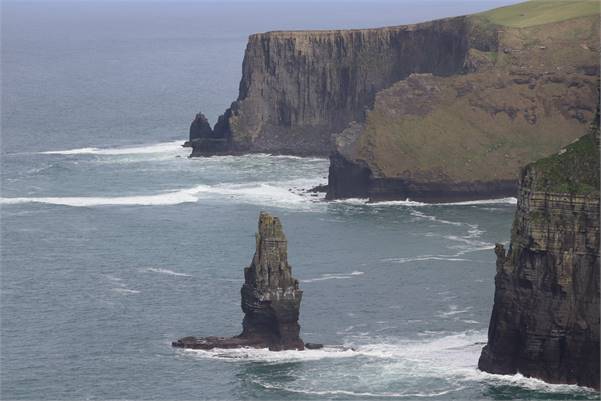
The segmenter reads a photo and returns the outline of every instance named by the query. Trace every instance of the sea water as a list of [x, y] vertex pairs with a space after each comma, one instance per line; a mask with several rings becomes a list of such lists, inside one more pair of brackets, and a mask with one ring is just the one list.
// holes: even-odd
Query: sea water
[[[438, 205], [401, 201], [371, 204], [361, 199], [330, 202], [306, 190], [327, 181], [328, 160], [259, 154], [188, 159], [189, 150], [180, 147], [194, 113], [202, 109], [212, 121], [235, 98], [247, 34], [272, 29], [374, 26], [411, 22], [492, 7], [501, 3], [305, 3], [3, 3], [2, 76], [1, 312], [0, 397], [8, 399], [595, 399], [598, 394], [575, 386], [552, 385], [519, 376], [490, 375], [476, 370], [492, 307], [495, 268], [494, 243], [508, 243], [515, 202], [513, 198]], [[272, 352], [252, 349], [199, 351], [171, 348], [170, 342], [185, 335], [235, 335], [241, 331], [240, 287], [254, 251], [258, 214], [262, 209], [280, 217], [289, 241], [289, 260], [304, 292], [300, 319], [302, 339], [327, 344], [322, 350]]]

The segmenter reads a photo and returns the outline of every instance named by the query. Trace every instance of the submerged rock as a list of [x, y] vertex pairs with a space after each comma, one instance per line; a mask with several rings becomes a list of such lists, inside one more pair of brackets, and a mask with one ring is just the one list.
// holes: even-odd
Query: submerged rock
[[262, 211], [259, 217], [258, 233], [256, 235], [256, 250], [251, 265], [244, 269], [245, 281], [241, 289], [241, 307], [245, 314], [242, 333], [234, 337], [185, 337], [172, 343], [176, 347], [201, 349], [246, 347], [267, 348], [274, 350], [304, 349], [305, 345], [299, 336], [300, 328], [298, 321], [302, 292], [299, 288], [298, 280], [292, 276], [292, 271], [287, 259], [287, 240], [284, 234], [280, 220]]
[[520, 182], [520, 190], [509, 250], [498, 244], [495, 249], [497, 255], [494, 304], [488, 334], [488, 343], [482, 351], [478, 365], [479, 369], [495, 374], [521, 374], [554, 383], [565, 383], [600, 388], [600, 285], [600, 243], [599, 130], [598, 123], [591, 132], [556, 155], [533, 163], [523, 170]]

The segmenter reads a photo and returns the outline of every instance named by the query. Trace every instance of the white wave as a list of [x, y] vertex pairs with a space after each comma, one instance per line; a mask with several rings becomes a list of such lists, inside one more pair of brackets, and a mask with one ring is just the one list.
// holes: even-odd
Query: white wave
[[450, 261], [454, 262], [459, 261], [469, 261], [469, 259], [459, 258], [449, 255], [450, 256], [440, 255], [425, 255], [421, 256], [402, 258], [392, 258], [382, 259], [382, 261], [387, 262], [392, 262], [401, 264], [418, 261], [428, 261], [432, 260], [443, 261]]
[[343, 199], [332, 200], [331, 203], [340, 204], [354, 205], [361, 206], [406, 206], [410, 207], [417, 206], [429, 206], [430, 204], [414, 201], [408, 199], [404, 200], [390, 201], [372, 201], [368, 198], [349, 198]]
[[477, 200], [458, 202], [443, 203], [431, 204], [434, 205], [446, 206], [474, 205], [500, 204], [504, 204], [517, 205], [517, 198], [513, 197], [507, 197], [505, 198], [489, 199]]
[[444, 318], [452, 316], [469, 312], [472, 308], [473, 307], [468, 307], [463, 309], [459, 309], [457, 305], [449, 305], [449, 310], [447, 311], [442, 311], [437, 315], [440, 317], [444, 317]]
[[178, 151], [190, 151], [182, 147], [183, 142], [179, 140], [177, 141], [151, 144], [116, 148], [103, 148], [89, 147], [64, 150], [55, 150], [38, 152], [41, 154], [50, 154], [73, 155], [85, 154], [104, 155], [119, 155], [142, 154], [165, 153], [172, 153]]
[[259, 380], [253, 380], [253, 382], [265, 388], [304, 394], [311, 395], [346, 395], [356, 397], [374, 397], [381, 398], [379, 397], [387, 398], [391, 397], [396, 398], [408, 398], [435, 397], [443, 395], [463, 389], [464, 387], [457, 388], [436, 392], [386, 392], [367, 392], [344, 390], [340, 389], [334, 390], [315, 390], [295, 388], [287, 387], [283, 385], [276, 385], [263, 382]]
[[592, 388], [575, 385], [565, 384], [554, 384], [543, 381], [539, 379], [524, 376], [519, 373], [512, 375], [502, 375], [492, 374], [478, 370], [474, 374], [474, 379], [495, 385], [510, 385], [523, 388], [534, 391], [546, 393], [574, 394], [589, 395], [594, 396], [598, 395], [598, 391]]
[[354, 277], [355, 276], [363, 275], [364, 273], [365, 272], [358, 271], [354, 271], [349, 274], [338, 273], [336, 274], [323, 274], [319, 277], [315, 278], [307, 279], [300, 280], [301, 282], [308, 283], [312, 282], [328, 280], [335, 279], [350, 279]]
[[410, 207], [437, 206], [452, 206], [475, 205], [504, 204], [509, 204], [513, 205], [517, 204], [517, 198], [513, 197], [506, 197], [508, 198], [487, 199], [467, 201], [442, 203], [429, 203], [411, 200], [408, 198], [404, 200], [384, 201], [372, 201], [368, 198], [353, 198], [334, 200], [331, 203], [337, 203], [355, 205], [361, 205], [377, 207], [384, 206], [406, 206]]
[[[479, 371], [476, 367], [482, 347], [486, 340], [486, 332], [469, 330], [465, 332], [445, 334], [431, 332], [418, 339], [409, 339], [385, 337], [356, 337], [368, 343], [356, 343], [350, 340], [343, 346], [327, 346], [320, 350], [288, 351], [273, 352], [266, 349], [255, 349], [251, 348], [210, 350], [177, 350], [185, 355], [201, 358], [217, 359], [234, 363], [250, 363], [281, 364], [293, 362], [303, 362], [302, 370], [294, 371], [294, 381], [283, 383], [272, 379], [269, 374], [254, 373], [248, 378], [261, 386], [289, 392], [322, 395], [347, 395], [361, 397], [432, 397], [476, 386], [481, 383], [492, 385], [514, 386], [542, 392], [561, 393], [578, 393], [595, 394], [590, 389], [569, 385], [555, 385], [517, 375], [494, 375]], [[429, 391], [423, 391], [424, 383], [428, 383]], [[328, 364], [314, 363], [319, 361], [332, 361]]]
[[139, 205], [143, 206], [172, 205], [197, 202], [202, 198], [218, 197], [246, 203], [271, 205], [290, 208], [310, 208], [319, 204], [319, 199], [308, 199], [305, 194], [291, 191], [289, 186], [295, 182], [284, 182], [279, 184], [271, 183], [260, 183], [238, 184], [200, 185], [185, 189], [163, 192], [156, 194], [146, 195], [100, 197], [96, 196], [86, 197], [28, 197], [0, 198], [0, 204], [9, 205], [28, 203], [40, 203], [81, 207], [122, 205]]
[[420, 219], [428, 220], [433, 222], [437, 222], [450, 225], [458, 226], [462, 226], [464, 223], [440, 219], [434, 216], [425, 214], [425, 213], [416, 210], [412, 210], [410, 213], [411, 215]]
[[191, 275], [183, 273], [176, 272], [171, 270], [160, 268], [147, 268], [149, 269], [145, 269], [145, 271], [150, 272], [152, 272], [164, 274], [176, 276], [191, 277], [193, 277]]
[[108, 206], [120, 205], [125, 206], [141, 205], [142, 206], [173, 205], [190, 202], [196, 202], [199, 198], [199, 192], [192, 188], [192, 189], [169, 192], [153, 195], [124, 196], [112, 197], [28, 197], [0, 198], [0, 204], [9, 205], [28, 203], [39, 203], [79, 207]]
[[135, 290], [125, 288], [113, 288], [112, 291], [125, 294], [137, 294], [141, 292], [137, 290]]
[[343, 347], [327, 346], [321, 349], [315, 350], [306, 349], [302, 351], [294, 350], [279, 351], [275, 352], [265, 348], [249, 348], [227, 349], [198, 350], [190, 349], [184, 349], [183, 352], [189, 353], [201, 358], [217, 359], [236, 362], [244, 361], [274, 363], [281, 363], [301, 361], [315, 361], [324, 359], [341, 358], [349, 358], [357, 356], [356, 351]]

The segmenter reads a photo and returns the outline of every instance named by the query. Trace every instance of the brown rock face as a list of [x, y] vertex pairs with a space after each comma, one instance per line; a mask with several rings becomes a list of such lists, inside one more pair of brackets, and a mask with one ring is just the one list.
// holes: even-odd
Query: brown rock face
[[241, 305], [245, 315], [243, 322], [243, 331], [240, 335], [228, 338], [222, 337], [186, 337], [174, 342], [172, 346], [202, 349], [223, 348], [234, 348], [247, 346], [261, 348], [267, 347], [272, 350], [304, 349], [304, 344], [299, 336], [300, 326], [298, 322], [302, 293], [287, 261], [287, 241], [278, 218], [261, 211], [259, 219], [259, 227], [256, 237], [256, 250], [251, 265], [244, 270], [245, 280], [241, 290]]
[[569, 147], [564, 153], [528, 166], [522, 173], [517, 209], [513, 226], [510, 248], [507, 254], [502, 244], [496, 246], [497, 262], [496, 287], [487, 343], [482, 352], [478, 367], [490, 373], [505, 374], [519, 373], [554, 383], [578, 384], [600, 389], [600, 287], [600, 249], [599, 136], [597, 127], [596, 141], [591, 133]]

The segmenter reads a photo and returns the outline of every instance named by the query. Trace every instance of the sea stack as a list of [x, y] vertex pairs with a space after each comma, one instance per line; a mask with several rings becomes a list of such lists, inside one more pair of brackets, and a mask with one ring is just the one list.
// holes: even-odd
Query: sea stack
[[498, 243], [495, 250], [497, 255], [494, 304], [488, 334], [488, 343], [482, 351], [478, 366], [481, 370], [498, 374], [521, 374], [554, 383], [576, 384], [600, 389], [600, 262], [599, 255], [600, 247], [599, 124], [597, 119], [590, 133], [557, 154], [529, 165], [522, 171], [517, 209], [508, 252]]
[[260, 212], [258, 230], [256, 234], [256, 250], [250, 266], [244, 269], [245, 281], [241, 289], [241, 307], [245, 314], [242, 333], [234, 337], [186, 337], [172, 343], [176, 347], [201, 349], [246, 347], [267, 348], [274, 351], [295, 349], [303, 350], [305, 345], [299, 336], [300, 328], [298, 322], [302, 292], [299, 288], [299, 283], [292, 275], [292, 271], [287, 259], [287, 240], [284, 234], [280, 220], [265, 212]]

